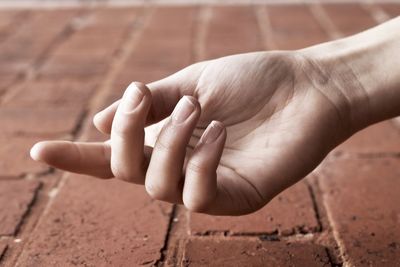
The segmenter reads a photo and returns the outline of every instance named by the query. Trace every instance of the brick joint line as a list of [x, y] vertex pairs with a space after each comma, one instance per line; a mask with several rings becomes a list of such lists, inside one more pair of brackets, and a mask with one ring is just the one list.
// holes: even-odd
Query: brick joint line
[[314, 4], [309, 6], [309, 9], [314, 17], [318, 22], [324, 32], [328, 34], [329, 38], [333, 40], [338, 39], [344, 37], [343, 35], [338, 29], [331, 19], [330, 19], [325, 10], [321, 4]]
[[7, 244], [5, 248], [0, 255], [0, 262], [1, 262], [8, 249], [8, 245]]
[[177, 206], [175, 205], [173, 205], [172, 210], [169, 216], [170, 216], [168, 223], [166, 234], [164, 238], [164, 242], [162, 247], [160, 250], [160, 257], [155, 261], [154, 266], [161, 267], [166, 258], [167, 254], [168, 247], [170, 238], [171, 230], [173, 226], [174, 221], [173, 221], [175, 216], [177, 212]]
[[325, 229], [323, 229], [323, 225], [321, 221], [321, 217], [319, 209], [318, 204], [314, 190], [308, 181], [305, 181], [306, 184], [310, 195], [311, 197], [313, 207], [316, 218], [318, 223], [318, 227], [317, 231], [320, 232], [321, 232]]
[[263, 47], [267, 50], [272, 50], [277, 49], [277, 45], [275, 41], [273, 40], [273, 36], [271, 26], [271, 24], [267, 8], [266, 6], [259, 7], [255, 6], [254, 9], [255, 14], [257, 22], [259, 32]]
[[14, 237], [18, 234], [20, 229], [24, 222], [26, 217], [28, 217], [32, 208], [36, 202], [39, 192], [43, 186], [42, 182], [39, 182], [39, 183], [33, 194], [33, 196], [31, 200], [28, 204], [25, 211], [22, 215], [20, 220], [18, 222], [12, 235], [0, 235], [0, 237], [9, 236]]

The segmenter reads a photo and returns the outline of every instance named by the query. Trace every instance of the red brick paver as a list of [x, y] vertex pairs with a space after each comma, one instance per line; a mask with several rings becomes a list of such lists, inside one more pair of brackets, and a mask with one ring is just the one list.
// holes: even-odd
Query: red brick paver
[[36, 266], [69, 266], [73, 265], [92, 266], [125, 266], [148, 265], [154, 264], [160, 257], [160, 251], [163, 247], [167, 232], [171, 209], [169, 205], [162, 203], [156, 203], [145, 194], [140, 186], [131, 185], [115, 181], [102, 181], [87, 177], [79, 176], [72, 176], [68, 180], [39, 224], [19, 259], [17, 266], [26, 266], [32, 264]]
[[256, 238], [250, 238], [228, 239], [221, 240], [216, 238], [212, 239], [205, 239], [195, 238], [187, 241], [185, 248], [184, 257], [182, 261], [182, 266], [274, 266], [329, 266], [329, 259], [323, 246], [307, 243], [275, 242], [264, 242]]
[[0, 264], [6, 266], [302, 266], [398, 266], [400, 257], [398, 193], [400, 129], [394, 120], [380, 123], [365, 129], [337, 148], [314, 174], [282, 193], [257, 213], [241, 217], [214, 217], [186, 212], [184, 208], [151, 200], [141, 187], [117, 181], [103, 181], [84, 176], [67, 174], [34, 162], [29, 157], [29, 147], [38, 140], [45, 138], [76, 140], [108, 138], [97, 133], [91, 125], [91, 117], [98, 110], [120, 97], [127, 84], [134, 80], [148, 82], [159, 79], [196, 61], [237, 53], [269, 49], [296, 49], [355, 33], [377, 24], [376, 18], [400, 15], [400, 5], [340, 4], [312, 4], [308, 5], [213, 6], [203, 5], [175, 6], [141, 6], [125, 8], [79, 7], [66, 9], [0, 10], [0, 121], [2, 126], [0, 136]]
[[326, 165], [320, 179], [325, 203], [334, 230], [342, 250], [344, 258], [353, 266], [400, 266], [400, 233], [399, 229], [400, 215], [400, 207], [396, 201], [399, 195], [400, 181], [399, 158], [389, 159], [383, 159], [357, 160], [340, 160]]
[[297, 184], [278, 196], [265, 207], [261, 210], [255, 213], [249, 215], [238, 217], [225, 217], [211, 216], [199, 214], [191, 214], [189, 224], [191, 233], [198, 235], [217, 232], [229, 234], [244, 234], [248, 233], [271, 234], [278, 233], [284, 235], [288, 235], [301, 232], [303, 233], [319, 231], [320, 226], [315, 214], [313, 207], [313, 201], [309, 193], [306, 183], [302, 182]]

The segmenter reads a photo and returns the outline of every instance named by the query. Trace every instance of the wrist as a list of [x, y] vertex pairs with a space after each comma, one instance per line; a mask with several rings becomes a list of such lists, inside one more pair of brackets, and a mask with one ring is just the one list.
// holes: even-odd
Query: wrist
[[400, 71], [398, 67], [400, 60], [400, 17], [399, 17], [377, 27], [350, 37], [304, 49], [299, 51], [326, 80], [319, 82], [320, 89], [334, 104], [343, 118], [344, 127], [350, 135], [357, 131], [374, 123], [400, 115]]

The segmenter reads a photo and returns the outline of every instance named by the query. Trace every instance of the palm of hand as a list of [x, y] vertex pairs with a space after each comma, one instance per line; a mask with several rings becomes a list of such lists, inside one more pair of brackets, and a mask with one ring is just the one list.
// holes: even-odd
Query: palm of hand
[[[214, 119], [223, 122], [227, 130], [227, 138], [221, 160], [217, 170], [218, 184], [229, 200], [218, 204], [223, 206], [215, 209], [224, 210], [228, 214], [241, 214], [255, 211], [263, 206], [277, 194], [303, 177], [315, 168], [327, 153], [333, 144], [325, 141], [334, 139], [326, 129], [335, 128], [336, 118], [332, 111], [332, 104], [323, 97], [304, 76], [303, 70], [296, 68], [296, 62], [286, 56], [255, 53], [229, 57], [203, 63], [188, 71], [184, 76], [198, 77], [193, 84], [187, 85], [186, 93], [197, 97], [202, 108], [202, 114], [190, 141], [188, 152], [188, 157], [207, 125]], [[147, 139], [155, 140], [160, 128], [156, 126], [154, 131], [146, 132], [153, 136]]]

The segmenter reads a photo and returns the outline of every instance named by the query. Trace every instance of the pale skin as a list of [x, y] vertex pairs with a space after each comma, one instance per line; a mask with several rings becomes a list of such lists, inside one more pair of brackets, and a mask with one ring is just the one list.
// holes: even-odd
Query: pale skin
[[95, 116], [94, 124], [102, 132], [111, 136], [105, 143], [92, 143], [57, 141], [46, 141], [36, 144], [31, 151], [32, 158], [46, 163], [56, 168], [103, 178], [116, 178], [132, 183], [141, 184], [151, 197], [160, 200], [184, 205], [191, 211], [217, 215], [239, 215], [251, 213], [266, 205], [272, 198], [310, 173], [332, 149], [358, 131], [374, 123], [400, 115], [400, 18], [396, 18], [375, 28], [348, 38], [295, 51], [281, 51], [257, 52], [226, 57], [194, 64], [166, 78], [146, 85], [135, 82], [130, 85], [122, 98]]

